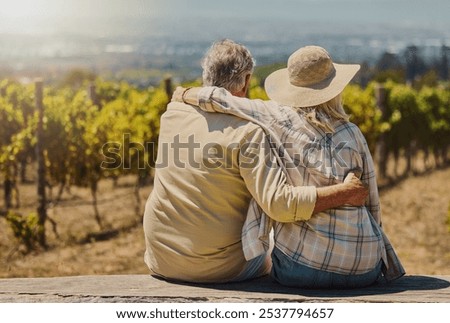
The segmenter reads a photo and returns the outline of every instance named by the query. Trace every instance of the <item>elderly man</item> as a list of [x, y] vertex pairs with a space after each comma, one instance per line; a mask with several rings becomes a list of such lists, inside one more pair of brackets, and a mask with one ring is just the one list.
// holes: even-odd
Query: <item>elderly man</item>
[[[262, 129], [257, 125], [234, 116], [204, 112], [184, 103], [172, 102], [162, 116], [154, 188], [147, 202], [144, 217], [144, 227], [146, 246], [145, 261], [153, 274], [166, 279], [193, 282], [226, 282], [247, 280], [266, 274], [270, 269], [270, 255], [264, 254], [249, 261], [245, 259], [242, 247], [241, 232], [252, 197], [268, 216], [279, 222], [291, 222], [307, 220], [315, 213], [345, 204], [362, 205], [367, 195], [367, 190], [354, 175], [350, 175], [343, 184], [326, 187], [295, 187], [287, 183], [287, 178], [271, 149], [271, 145]], [[204, 85], [223, 87], [236, 96], [245, 97], [254, 65], [253, 57], [245, 47], [230, 40], [224, 40], [213, 44], [202, 61]]]

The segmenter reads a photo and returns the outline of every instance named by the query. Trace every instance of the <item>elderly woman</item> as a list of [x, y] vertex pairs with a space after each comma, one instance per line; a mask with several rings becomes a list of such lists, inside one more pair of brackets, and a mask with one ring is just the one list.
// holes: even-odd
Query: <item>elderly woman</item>
[[265, 252], [268, 247], [268, 232], [273, 226], [274, 238], [272, 277], [281, 284], [306, 288], [355, 288], [371, 285], [384, 276], [387, 281], [404, 276], [404, 270], [381, 227], [381, 215], [377, 185], [372, 158], [365, 139], [358, 127], [350, 122], [342, 106], [341, 93], [359, 69], [359, 65], [335, 64], [326, 50], [317, 46], [306, 46], [293, 53], [289, 58], [286, 68], [274, 72], [265, 80], [265, 90], [272, 101], [252, 100], [233, 96], [222, 88], [210, 87], [177, 90], [173, 98], [195, 105], [206, 111], [232, 114], [259, 124], [265, 130], [273, 150], [293, 185], [308, 185], [320, 187], [341, 183], [349, 172], [357, 172], [362, 180], [369, 188], [369, 196], [365, 205], [361, 207], [346, 206], [319, 213], [309, 220], [290, 223], [274, 222], [261, 211], [254, 202], [250, 205], [243, 231], [243, 245], [245, 257], [251, 259]]

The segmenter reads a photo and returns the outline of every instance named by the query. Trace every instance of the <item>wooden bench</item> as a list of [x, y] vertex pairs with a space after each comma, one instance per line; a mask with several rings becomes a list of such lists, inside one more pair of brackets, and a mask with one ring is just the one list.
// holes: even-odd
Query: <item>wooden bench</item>
[[81, 276], [46, 278], [16, 278], [0, 279], [0, 303], [24, 303], [43, 302], [52, 303], [75, 302], [171, 302], [175, 303], [204, 302], [299, 302], [368, 303], [417, 303], [446, 303], [450, 302], [450, 276], [430, 276], [408, 275], [392, 283], [375, 285], [367, 288], [351, 290], [310, 290], [293, 288], [282, 286], [272, 281], [269, 277], [265, 277], [247, 282], [223, 284], [183, 284], [173, 283], [158, 279], [148, 275], [102, 275], [98, 276]]

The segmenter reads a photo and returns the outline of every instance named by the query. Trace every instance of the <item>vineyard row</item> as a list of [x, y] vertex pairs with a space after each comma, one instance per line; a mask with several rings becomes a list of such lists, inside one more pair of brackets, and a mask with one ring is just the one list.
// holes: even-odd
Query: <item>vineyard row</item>
[[[115, 83], [98, 80], [94, 83], [77, 89], [71, 88], [44, 87], [41, 82], [25, 85], [5, 80], [0, 83], [0, 179], [3, 185], [3, 207], [0, 214], [7, 217], [15, 232], [31, 249], [35, 243], [45, 247], [45, 223], [48, 219], [46, 212], [46, 188], [57, 187], [60, 193], [68, 186], [88, 187], [92, 193], [94, 213], [98, 224], [102, 228], [102, 219], [96, 207], [98, 182], [102, 179], [109, 178], [115, 179], [125, 175], [134, 175], [136, 179], [136, 204], [140, 204], [138, 188], [151, 181], [157, 146], [160, 116], [164, 111], [171, 95], [171, 82], [167, 79], [159, 88], [139, 89], [127, 83]], [[440, 167], [449, 163], [448, 152], [450, 141], [450, 90], [448, 86], [427, 87], [417, 90], [406, 85], [387, 82], [383, 84], [371, 83], [364, 89], [357, 85], [349, 85], [344, 92], [344, 107], [351, 116], [351, 121], [359, 126], [366, 138], [376, 161], [380, 177], [401, 176], [396, 165], [393, 175], [387, 172], [387, 160], [392, 157], [397, 164], [401, 156], [406, 157], [406, 175], [415, 171], [413, 162], [420, 151], [426, 167]], [[37, 166], [38, 199], [39, 203], [36, 214], [25, 217], [11, 211], [19, 206], [13, 197], [18, 195], [18, 182], [27, 180], [27, 167], [32, 164]], [[249, 94], [250, 98], [268, 99], [256, 78], [252, 83]], [[105, 150], [105, 143], [128, 144], [127, 149], [115, 149], [111, 146]], [[113, 152], [120, 164], [109, 163], [108, 154]], [[429, 161], [433, 155], [433, 164]]]

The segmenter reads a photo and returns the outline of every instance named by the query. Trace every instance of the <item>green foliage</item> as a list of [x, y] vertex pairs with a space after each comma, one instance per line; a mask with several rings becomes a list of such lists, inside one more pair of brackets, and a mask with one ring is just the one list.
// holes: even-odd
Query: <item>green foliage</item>
[[107, 103], [114, 100], [127, 90], [129, 86], [127, 83], [121, 82], [110, 82], [104, 81], [100, 79], [96, 79], [95, 83], [97, 97], [98, 97], [100, 105], [102, 106]]
[[286, 67], [286, 63], [274, 63], [268, 65], [256, 66], [253, 73], [253, 77], [257, 80], [259, 85], [262, 86], [265, 84], [263, 84], [268, 75], [277, 70]]
[[422, 122], [426, 127], [427, 132], [422, 131], [420, 135], [425, 137], [427, 141], [422, 144], [434, 148], [442, 147], [449, 144], [450, 130], [450, 102], [449, 98], [450, 96], [449, 91], [443, 88], [424, 86], [418, 93], [418, 106], [423, 118]]
[[[45, 115], [44, 132], [45, 154], [48, 180], [54, 185], [58, 184], [95, 187], [97, 182], [104, 177], [115, 177], [126, 174], [148, 173], [156, 149], [144, 149], [148, 143], [156, 144], [159, 132], [159, 117], [164, 112], [168, 101], [167, 95], [162, 88], [152, 89], [143, 91], [135, 88], [126, 83], [113, 83], [97, 80], [96, 89], [99, 100], [100, 107], [95, 105], [88, 99], [86, 89], [75, 90], [68, 88], [53, 90], [44, 97]], [[106, 163], [105, 148], [109, 144], [115, 144], [121, 148], [118, 153], [118, 162], [111, 167]]]
[[435, 70], [429, 70], [417, 81], [416, 81], [414, 85], [416, 89], [421, 89], [424, 87], [437, 87], [439, 83], [439, 76], [437, 71]]
[[32, 158], [34, 153], [31, 144], [27, 141], [31, 123], [33, 122], [33, 96], [32, 87], [28, 86], [24, 86], [16, 83], [5, 80], [0, 83], [1, 94], [0, 97], [0, 174], [11, 180], [17, 168], [18, 163]]
[[249, 88], [248, 96], [250, 99], [254, 99], [269, 100], [269, 98], [266, 93], [264, 89], [260, 86], [260, 82], [256, 77], [252, 77]]
[[405, 85], [397, 85], [391, 90], [387, 101], [387, 105], [390, 111], [390, 116], [389, 123], [391, 124], [391, 128], [390, 132], [391, 136], [398, 140], [401, 147], [406, 147], [411, 141], [418, 134], [418, 130], [422, 131], [422, 127], [426, 126], [422, 119], [422, 115], [418, 107], [416, 92], [409, 86]]
[[87, 82], [91, 82], [95, 80], [96, 76], [94, 73], [88, 70], [80, 69], [81, 68], [78, 68], [71, 70], [66, 74], [61, 82], [60, 87], [64, 88], [66, 87], [70, 87], [76, 89], [80, 88], [82, 86], [87, 84]]
[[202, 85], [202, 80], [200, 79], [196, 79], [198, 80], [195, 80], [187, 82], [184, 82], [180, 85], [185, 88], [192, 87], [201, 87]]
[[[73, 86], [44, 88], [44, 152], [47, 181], [49, 185], [72, 185], [90, 187], [94, 193], [99, 179], [130, 174], [145, 178], [150, 176], [156, 157], [160, 120], [169, 100], [162, 84], [158, 88], [139, 89], [125, 82], [107, 82], [96, 78], [96, 103], [88, 98], [87, 85], [79, 89]], [[371, 83], [364, 89], [357, 85], [348, 85], [343, 94], [344, 107], [353, 123], [359, 126], [373, 152], [377, 141], [381, 134], [385, 135], [389, 150], [396, 151], [410, 147], [412, 141], [418, 142], [420, 150], [434, 149], [444, 156], [449, 145], [450, 131], [450, 85], [441, 83], [437, 86], [423, 86], [420, 90], [389, 80], [382, 84], [386, 90], [386, 111], [384, 119], [375, 101], [375, 82]], [[5, 80], [0, 82], [0, 179], [14, 181], [21, 163], [26, 163], [32, 160], [35, 154], [37, 118], [34, 103], [34, 87]], [[249, 98], [268, 100], [262, 85], [264, 78], [279, 65], [256, 70], [249, 89]], [[31, 220], [10, 215], [10, 221], [28, 248], [33, 246], [35, 238], [27, 238], [34, 229]], [[196, 80], [182, 86], [197, 86], [201, 83]], [[429, 83], [434, 84], [434, 79], [431, 74]]]
[[402, 69], [390, 69], [388, 70], [380, 71], [376, 73], [373, 77], [373, 81], [379, 83], [384, 83], [388, 81], [392, 81], [398, 83], [404, 83], [406, 80], [405, 71]]
[[356, 124], [360, 128], [366, 139], [369, 147], [369, 148], [373, 154], [376, 142], [380, 134], [388, 130], [389, 126], [387, 123], [382, 121], [382, 113], [376, 104], [374, 90], [375, 83], [371, 83], [366, 89], [363, 89], [357, 85], [351, 84], [346, 87], [343, 93], [343, 102], [345, 111], [350, 115], [350, 121]]
[[29, 215], [25, 216], [15, 212], [9, 211], [6, 216], [7, 223], [9, 224], [12, 230], [15, 237], [19, 243], [25, 246], [27, 252], [28, 252], [34, 249], [38, 246], [39, 237], [39, 233], [41, 229], [38, 223], [38, 215], [35, 213], [30, 213]]
[[[95, 80], [96, 98], [93, 103], [88, 95], [87, 83], [82, 89], [73, 86], [44, 88], [43, 151], [45, 160], [46, 180], [48, 185], [61, 187], [71, 185], [89, 187], [92, 193], [94, 209], [97, 221], [101, 225], [96, 206], [96, 193], [99, 181], [106, 177], [115, 177], [127, 174], [134, 174], [146, 179], [150, 177], [156, 150], [159, 132], [159, 120], [169, 101], [163, 86], [146, 90], [140, 90], [124, 82], [116, 83]], [[10, 82], [4, 81], [0, 84], [0, 178], [15, 183], [19, 168], [34, 158], [36, 142], [37, 116], [34, 106], [34, 86], [26, 86]], [[117, 143], [121, 148], [118, 154], [118, 165], [114, 167], [103, 167], [107, 159], [104, 148], [107, 143]]]
[[[105, 176], [117, 176], [125, 174], [139, 174], [150, 173], [150, 169], [155, 158], [157, 140], [159, 133], [159, 120], [169, 101], [166, 92], [161, 88], [144, 91], [129, 87], [124, 87], [115, 100], [110, 101], [103, 106], [96, 119], [92, 123], [86, 134], [86, 141], [96, 144], [92, 151], [101, 153], [103, 158], [100, 162], [103, 166], [102, 171]], [[104, 152], [110, 148], [108, 155], [116, 158], [116, 162], [104, 159]]]

